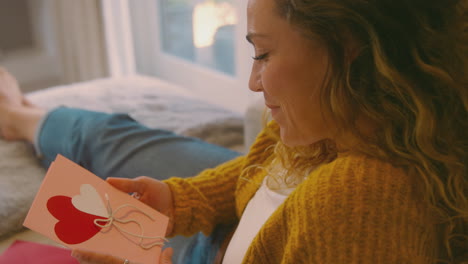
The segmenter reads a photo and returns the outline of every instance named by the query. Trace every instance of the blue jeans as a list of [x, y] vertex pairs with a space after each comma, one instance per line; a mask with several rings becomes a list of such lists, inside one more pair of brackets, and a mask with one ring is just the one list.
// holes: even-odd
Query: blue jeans
[[[55, 158], [57, 154], [61, 154], [89, 170], [103, 179], [110, 176], [131, 178], [143, 175], [162, 180], [172, 176], [185, 177], [194, 176], [204, 169], [214, 167], [239, 155], [239, 153], [194, 138], [184, 137], [165, 130], [147, 128], [124, 114], [108, 114], [77, 109], [61, 107], [52, 111], [44, 118], [36, 135], [36, 151], [41, 155], [43, 165], [47, 168]], [[176, 263], [211, 263], [219, 247], [218, 238], [208, 237], [199, 234], [190, 238], [176, 237], [170, 240], [170, 245], [180, 257], [174, 259]], [[227, 232], [216, 232], [221, 237]]]

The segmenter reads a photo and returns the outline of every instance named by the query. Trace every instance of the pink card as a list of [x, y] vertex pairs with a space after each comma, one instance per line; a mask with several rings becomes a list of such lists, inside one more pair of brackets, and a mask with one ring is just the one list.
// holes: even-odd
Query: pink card
[[158, 262], [168, 222], [168, 218], [145, 204], [125, 193], [120, 191], [90, 172], [62, 156], [58, 155], [56, 159], [51, 165], [36, 196], [23, 225], [48, 237], [70, 248], [80, 248], [109, 254], [143, 264], [149, 263], [153, 264]]

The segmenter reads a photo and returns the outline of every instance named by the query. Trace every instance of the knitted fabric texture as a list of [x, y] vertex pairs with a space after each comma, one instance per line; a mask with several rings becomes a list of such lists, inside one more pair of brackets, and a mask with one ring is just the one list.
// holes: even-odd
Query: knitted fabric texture
[[[430, 263], [435, 246], [429, 211], [414, 190], [415, 186], [403, 169], [397, 168], [388, 163], [367, 156], [351, 155], [341, 156], [327, 164], [321, 166], [312, 172], [305, 181], [301, 183], [278, 209], [270, 217], [253, 240], [244, 258], [243, 263], [378, 263]], [[265, 165], [273, 154], [269, 147], [276, 142], [262, 131], [247, 156], [238, 158], [212, 169], [205, 170], [198, 176], [186, 179], [172, 178], [166, 181], [172, 189], [175, 209], [175, 225], [173, 234], [191, 235], [201, 230], [208, 235], [217, 224], [228, 224], [238, 222], [248, 202], [252, 198], [266, 174], [264, 170], [255, 170], [240, 177], [245, 168], [252, 165]]]

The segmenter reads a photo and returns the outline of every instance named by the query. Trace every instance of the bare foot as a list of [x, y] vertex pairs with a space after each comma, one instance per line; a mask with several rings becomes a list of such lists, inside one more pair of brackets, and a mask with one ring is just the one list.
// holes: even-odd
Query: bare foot
[[23, 103], [23, 96], [19, 87], [17, 80], [5, 69], [0, 67], [0, 104], [2, 105], [17, 106], [21, 106]]
[[6, 70], [0, 67], [0, 135], [7, 140], [27, 140], [31, 141], [31, 135], [34, 135], [33, 131], [26, 131], [25, 128], [29, 129], [34, 128], [34, 124], [30, 123], [41, 117], [45, 111], [35, 106], [24, 97], [15, 78]]

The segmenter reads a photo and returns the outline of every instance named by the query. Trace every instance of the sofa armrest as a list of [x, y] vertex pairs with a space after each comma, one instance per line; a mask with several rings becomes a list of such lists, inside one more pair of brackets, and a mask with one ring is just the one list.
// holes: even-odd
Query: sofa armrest
[[259, 97], [252, 101], [248, 106], [245, 114], [244, 123], [244, 141], [246, 153], [248, 150], [255, 140], [257, 136], [263, 128], [263, 118], [265, 110], [264, 97]]

